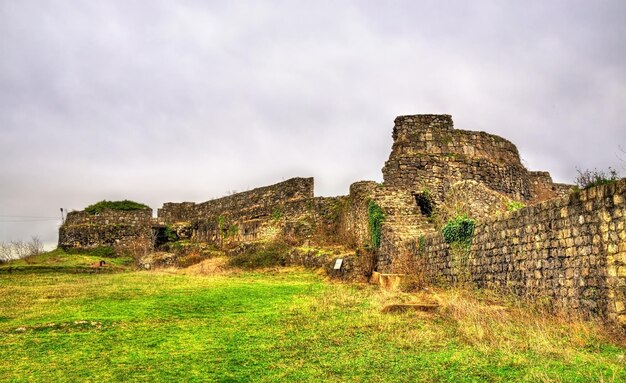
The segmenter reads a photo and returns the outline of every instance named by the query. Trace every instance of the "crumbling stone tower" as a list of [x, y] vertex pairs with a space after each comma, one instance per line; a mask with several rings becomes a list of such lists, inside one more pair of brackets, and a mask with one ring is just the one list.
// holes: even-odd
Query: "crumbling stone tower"
[[384, 179], [383, 188], [374, 193], [373, 199], [380, 203], [387, 216], [383, 231], [384, 243], [380, 250], [379, 267], [384, 270], [393, 269], [392, 262], [407, 248], [407, 243], [437, 229], [418, 206], [420, 195], [427, 195], [442, 211], [455, 209], [452, 205], [462, 201], [475, 218], [482, 218], [506, 208], [507, 202], [513, 200], [531, 204], [563, 195], [570, 189], [569, 185], [554, 184], [548, 172], [530, 172], [522, 165], [517, 147], [507, 140], [488, 133], [454, 129], [451, 115], [439, 115], [426, 114], [399, 116], [394, 120], [392, 151], [382, 170]]
[[[443, 201], [447, 192], [454, 183], [464, 180], [473, 180], [481, 183], [493, 190], [504, 194], [516, 200], [529, 201], [536, 197], [535, 184], [539, 182], [549, 189], [553, 186], [550, 177], [544, 172], [530, 172], [522, 165], [516, 145], [502, 138], [488, 133], [454, 129], [451, 115], [409, 115], [396, 117], [393, 132], [394, 141], [391, 154], [383, 169], [384, 184], [415, 192], [428, 190], [437, 202]], [[561, 187], [554, 187], [555, 194], [543, 198], [558, 196]]]

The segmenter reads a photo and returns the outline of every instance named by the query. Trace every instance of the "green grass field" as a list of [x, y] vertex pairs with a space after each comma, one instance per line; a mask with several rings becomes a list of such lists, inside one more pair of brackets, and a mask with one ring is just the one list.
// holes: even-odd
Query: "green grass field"
[[290, 269], [222, 275], [187, 275], [175, 273], [130, 271], [94, 274], [70, 272], [93, 261], [57, 254], [56, 269], [39, 272], [24, 265], [20, 272], [0, 271], [0, 381], [21, 382], [320, 382], [539, 382], [621, 382], [626, 381], [625, 350], [594, 324], [550, 318], [512, 306], [503, 311], [491, 312], [492, 303], [462, 291], [439, 291], [442, 306], [439, 312], [431, 314], [411, 312], [384, 315], [380, 309], [387, 301], [412, 299], [381, 291], [375, 286], [332, 283], [309, 271]]

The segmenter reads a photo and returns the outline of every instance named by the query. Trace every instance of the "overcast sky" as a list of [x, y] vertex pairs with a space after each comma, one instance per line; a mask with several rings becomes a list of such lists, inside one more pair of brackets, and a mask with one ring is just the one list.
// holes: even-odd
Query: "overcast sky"
[[549, 170], [556, 181], [572, 183], [577, 168], [624, 167], [618, 158], [620, 145], [626, 148], [626, 1], [614, 1], [216, 1], [20, 1], [0, 0], [0, 242], [37, 235], [47, 243], [56, 243], [58, 221], [21, 222], [37, 217], [60, 217], [60, 207], [79, 210], [98, 200], [132, 199], [149, 204], [155, 210], [167, 201], [204, 201], [227, 193], [275, 183], [294, 176], [315, 176], [316, 195], [347, 195], [349, 184], [359, 180], [382, 180], [381, 169], [389, 154], [394, 116], [406, 114], [450, 113], [458, 129], [480, 130], [502, 136], [515, 143], [530, 170]]

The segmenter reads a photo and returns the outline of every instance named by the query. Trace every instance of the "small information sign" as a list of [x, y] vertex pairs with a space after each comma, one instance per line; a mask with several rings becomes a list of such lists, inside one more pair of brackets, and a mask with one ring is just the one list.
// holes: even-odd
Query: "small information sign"
[[335, 263], [334, 266], [334, 270], [337, 270], [341, 269], [342, 263], [343, 263], [343, 259], [339, 258], [338, 258]]

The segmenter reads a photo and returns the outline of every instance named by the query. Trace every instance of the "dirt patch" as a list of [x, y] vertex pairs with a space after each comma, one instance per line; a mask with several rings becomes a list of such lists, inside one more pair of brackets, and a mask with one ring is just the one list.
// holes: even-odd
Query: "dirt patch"
[[240, 273], [242, 270], [228, 266], [228, 257], [214, 257], [203, 261], [183, 269], [179, 269], [179, 273], [190, 275], [220, 275], [233, 274]]

